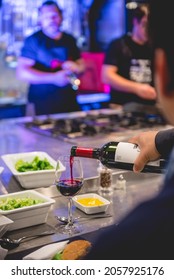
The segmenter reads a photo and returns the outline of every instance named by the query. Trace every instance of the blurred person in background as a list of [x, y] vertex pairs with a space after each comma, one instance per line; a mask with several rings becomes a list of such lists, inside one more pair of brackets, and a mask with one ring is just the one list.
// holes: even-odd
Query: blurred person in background
[[[132, 139], [132, 142], [142, 143], [143, 138], [149, 139], [146, 145], [150, 142], [151, 146], [150, 159], [159, 157], [159, 152], [161, 148], [166, 149], [165, 153], [169, 158], [168, 164], [164, 178], [161, 176], [161, 184], [159, 192], [156, 196], [140, 204], [125, 217], [118, 225], [114, 225], [104, 231], [93, 244], [93, 247], [86, 259], [112, 259], [127, 260], [132, 259], [136, 260], [140, 259], [145, 260], [166, 260], [173, 259], [174, 253], [174, 193], [174, 152], [173, 148], [174, 141], [171, 141], [174, 135], [174, 129], [158, 132], [153, 132], [153, 134], [141, 134], [140, 138]], [[157, 92], [158, 100], [163, 110], [165, 116], [172, 126], [174, 126], [174, 42], [171, 38], [174, 22], [172, 1], [166, 0], [165, 6], [163, 0], [150, 0], [149, 7], [150, 11], [149, 16], [149, 32], [153, 49], [154, 81]], [[171, 143], [169, 147], [164, 147], [167, 143]], [[160, 145], [159, 138], [163, 139]], [[165, 17], [165, 21], [160, 20]], [[156, 138], [158, 134], [158, 141]], [[147, 159], [145, 156], [145, 163]]]
[[102, 78], [103, 82], [109, 85], [111, 89], [110, 93], [111, 97], [110, 103], [111, 107], [116, 107], [119, 103], [119, 105], [123, 105], [129, 103], [133, 103], [150, 105], [154, 105], [156, 102], [156, 92], [153, 86], [153, 79], [151, 63], [152, 53], [150, 45], [148, 39], [147, 29], [148, 13], [148, 6], [144, 4], [140, 5], [132, 11], [132, 32], [126, 34], [121, 37], [111, 41], [107, 49], [104, 63], [102, 69]]
[[55, 1], [45, 1], [39, 9], [39, 20], [41, 29], [25, 39], [18, 62], [17, 71], [17, 78], [25, 81], [29, 83], [28, 99], [29, 103], [33, 103], [35, 112], [36, 115], [60, 113], [65, 112], [79, 111], [80, 109], [76, 99], [76, 90], [72, 88], [69, 76], [73, 73], [78, 76], [84, 71], [84, 63], [80, 56], [80, 51], [77, 46], [75, 38], [71, 35], [61, 31], [62, 12]]

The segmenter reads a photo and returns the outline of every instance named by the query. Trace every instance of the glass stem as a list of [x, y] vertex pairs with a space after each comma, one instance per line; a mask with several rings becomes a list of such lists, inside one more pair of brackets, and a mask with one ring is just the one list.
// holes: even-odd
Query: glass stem
[[73, 224], [72, 208], [72, 199], [70, 196], [68, 199], [68, 226], [72, 226]]

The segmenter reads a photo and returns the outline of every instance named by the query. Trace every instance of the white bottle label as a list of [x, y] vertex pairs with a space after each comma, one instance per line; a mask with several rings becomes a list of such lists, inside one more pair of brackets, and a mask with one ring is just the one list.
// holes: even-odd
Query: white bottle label
[[[140, 151], [139, 147], [135, 144], [123, 142], [119, 142], [117, 146], [116, 152], [115, 155], [115, 161], [118, 162], [130, 163], [134, 163], [135, 159], [136, 159], [140, 152]], [[160, 160], [155, 160], [157, 161], [152, 161], [147, 163], [147, 165], [154, 166], [160, 166]]]

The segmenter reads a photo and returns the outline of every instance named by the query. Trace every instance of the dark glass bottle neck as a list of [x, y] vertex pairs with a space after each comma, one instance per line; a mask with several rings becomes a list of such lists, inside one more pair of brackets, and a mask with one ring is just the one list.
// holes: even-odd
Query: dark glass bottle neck
[[88, 148], [73, 146], [71, 149], [71, 156], [84, 157], [88, 158], [92, 158], [99, 159], [100, 151], [100, 149], [98, 148]]

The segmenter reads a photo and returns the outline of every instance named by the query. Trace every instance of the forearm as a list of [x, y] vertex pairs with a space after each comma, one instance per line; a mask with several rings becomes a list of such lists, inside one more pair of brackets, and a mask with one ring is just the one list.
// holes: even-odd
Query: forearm
[[160, 154], [163, 158], [168, 158], [174, 146], [174, 130], [173, 128], [171, 129], [160, 131], [158, 132], [155, 138], [155, 142], [156, 148]]
[[132, 93], [137, 94], [139, 93], [139, 83], [132, 81], [118, 74], [118, 69], [116, 66], [108, 65], [103, 65], [102, 70], [102, 74], [101, 72], [103, 82], [110, 85], [110, 86], [116, 90], [128, 93]]
[[137, 82], [127, 79], [124, 77], [120, 76], [117, 72], [118, 71], [117, 67], [109, 65], [104, 65], [102, 68], [102, 79], [104, 83], [108, 84], [114, 89], [118, 91], [124, 92], [132, 94], [132, 93], [138, 96], [143, 99], [151, 100], [155, 100], [156, 98], [156, 93], [155, 88], [148, 84], [145, 84]]
[[128, 93], [133, 93], [137, 94], [138, 90], [138, 83], [129, 80], [117, 74], [112, 73], [112, 74], [105, 76], [105, 78], [103, 79], [105, 83], [110, 85], [113, 88], [119, 91], [125, 92]]
[[54, 73], [49, 72], [45, 72], [32, 68], [27, 67], [27, 68], [24, 67], [19, 70], [17, 70], [16, 75], [17, 73], [17, 78], [29, 83], [35, 84], [39, 84], [41, 83], [43, 84], [54, 83], [55, 75]]

